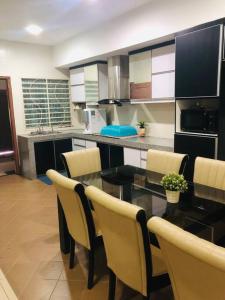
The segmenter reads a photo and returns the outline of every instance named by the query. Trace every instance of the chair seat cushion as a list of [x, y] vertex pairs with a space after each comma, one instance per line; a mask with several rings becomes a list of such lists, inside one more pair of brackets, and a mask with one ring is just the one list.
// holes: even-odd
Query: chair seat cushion
[[95, 227], [96, 232], [96, 236], [101, 236], [102, 234], [102, 233], [99, 226], [98, 220], [96, 214], [94, 210], [92, 210], [92, 214]]
[[158, 276], [167, 273], [167, 268], [164, 262], [161, 251], [160, 249], [152, 245], [151, 246], [152, 259], [153, 271], [153, 276]]

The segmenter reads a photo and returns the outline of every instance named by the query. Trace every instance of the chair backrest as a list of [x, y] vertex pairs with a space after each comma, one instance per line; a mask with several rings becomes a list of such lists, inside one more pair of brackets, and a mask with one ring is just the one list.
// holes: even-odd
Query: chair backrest
[[156, 235], [159, 242], [163, 257], [166, 264], [172, 285], [174, 294], [176, 300], [210, 300], [215, 299], [220, 300], [225, 299], [225, 249], [200, 238], [174, 225], [169, 222], [158, 217], [153, 217], [148, 222], [148, 229]]
[[93, 219], [87, 198], [86, 197], [83, 186], [78, 182], [68, 178], [60, 174], [54, 170], [48, 170], [47, 175], [54, 185], [59, 199], [64, 211], [65, 216], [68, 228], [70, 234], [74, 239], [76, 241], [85, 247], [89, 249], [92, 247], [93, 240], [96, 234]]
[[188, 155], [184, 154], [177, 153], [165, 151], [150, 149], [149, 149], [147, 153], [147, 170], [160, 173], [163, 174], [167, 174], [175, 172], [180, 174], [183, 173]]
[[97, 172], [101, 170], [101, 164], [99, 148], [92, 148], [88, 149], [80, 150], [68, 152], [62, 154], [62, 158], [68, 174], [68, 177], [75, 177], [80, 176], [91, 173]]
[[101, 229], [106, 252], [108, 266], [116, 275], [123, 282], [135, 290], [146, 296], [150, 288], [150, 279], [152, 272], [150, 245], [146, 223], [146, 219], [144, 210], [137, 206], [127, 203], [116, 198], [92, 186], [86, 188], [85, 192], [88, 198], [92, 201], [99, 223]]
[[200, 157], [197, 157], [195, 161], [194, 172], [194, 176], [193, 181], [196, 183], [216, 188], [225, 190], [225, 161], [223, 161], [212, 159]]

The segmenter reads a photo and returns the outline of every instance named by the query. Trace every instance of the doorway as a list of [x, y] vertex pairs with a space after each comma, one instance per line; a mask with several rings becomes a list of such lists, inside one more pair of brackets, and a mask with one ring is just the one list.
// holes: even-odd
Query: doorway
[[0, 176], [8, 175], [14, 173], [19, 173], [19, 160], [17, 143], [15, 125], [12, 95], [10, 77], [0, 77]]

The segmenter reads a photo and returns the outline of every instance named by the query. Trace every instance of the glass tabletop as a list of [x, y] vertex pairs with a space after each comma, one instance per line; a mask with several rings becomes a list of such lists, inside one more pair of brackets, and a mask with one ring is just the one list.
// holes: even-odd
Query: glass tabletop
[[189, 183], [189, 188], [187, 192], [181, 194], [179, 204], [169, 204], [166, 200], [165, 192], [160, 183], [163, 174], [152, 172], [148, 170], [126, 165], [97, 172], [73, 178], [78, 181], [87, 186], [92, 185], [110, 194], [123, 200], [139, 206], [145, 210], [147, 219], [153, 216], [159, 216], [182, 228], [191, 232], [205, 239], [220, 245], [225, 245], [225, 191], [197, 184]]

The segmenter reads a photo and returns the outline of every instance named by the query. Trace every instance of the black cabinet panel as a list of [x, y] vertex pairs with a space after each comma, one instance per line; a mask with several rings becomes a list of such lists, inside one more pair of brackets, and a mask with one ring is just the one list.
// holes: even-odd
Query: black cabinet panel
[[110, 148], [110, 167], [115, 167], [120, 166], [124, 164], [124, 158], [123, 147], [117, 146], [115, 146], [111, 145]]
[[219, 86], [220, 60], [219, 53], [222, 48], [221, 37], [222, 25], [217, 25], [189, 33], [176, 37], [176, 60], [175, 83], [175, 98], [190, 97], [206, 97], [219, 96]]
[[53, 141], [47, 141], [45, 142], [39, 142], [34, 144], [35, 155], [36, 165], [36, 169], [37, 175], [40, 175], [45, 174], [48, 169], [55, 169], [55, 163], [54, 150], [54, 146]]
[[106, 144], [101, 143], [97, 143], [97, 146], [100, 150], [101, 162], [102, 170], [107, 169], [111, 167], [115, 167], [118, 166], [123, 165], [124, 161], [123, 151], [123, 147]]
[[57, 171], [61, 171], [65, 169], [64, 166], [64, 165], [61, 159], [61, 153], [72, 151], [72, 139], [64, 139], [62, 140], [56, 140], [54, 141], [55, 149], [55, 155], [56, 169]]
[[108, 169], [110, 166], [110, 159], [109, 146], [108, 144], [98, 143], [97, 142], [97, 147], [98, 147], [100, 151], [101, 163], [102, 170]]
[[194, 166], [195, 158], [198, 156], [210, 158], [215, 158], [216, 144], [216, 138], [212, 137], [196, 136], [195, 135], [181, 134], [177, 133], [176, 135], [175, 133], [174, 146], [174, 151], [178, 153], [182, 153], [190, 155], [189, 156], [189, 160], [185, 170], [184, 175], [188, 180], [192, 180], [193, 178]]

